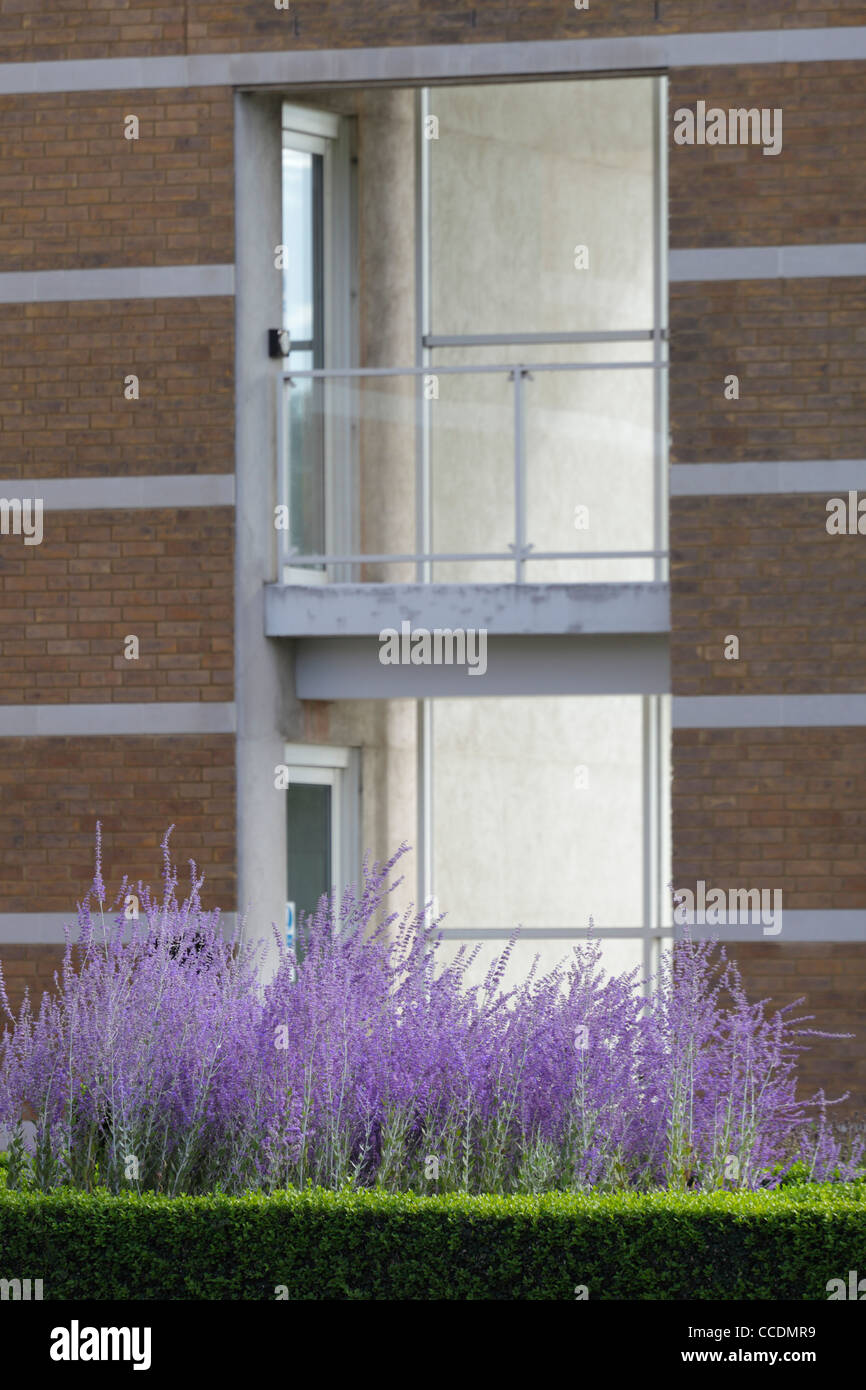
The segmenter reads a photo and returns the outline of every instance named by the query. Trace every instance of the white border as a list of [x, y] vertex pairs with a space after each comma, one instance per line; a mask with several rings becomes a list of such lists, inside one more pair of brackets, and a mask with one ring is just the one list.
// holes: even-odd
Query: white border
[[[26, 947], [40, 945], [63, 945], [65, 941], [64, 927], [70, 926], [73, 944], [78, 940], [77, 912], [61, 913], [35, 911], [18, 913], [0, 913], [0, 963], [2, 963], [2, 945]], [[220, 911], [220, 924], [224, 939], [232, 939], [237, 919], [237, 913]], [[106, 926], [113, 925], [117, 912], [106, 913]], [[99, 931], [100, 920], [97, 912], [94, 918]], [[33, 987], [33, 981], [25, 977], [24, 983]]]
[[803, 245], [716, 247], [671, 250], [669, 256], [669, 278], [672, 283], [785, 278], [836, 277], [861, 277], [866, 275], [866, 243], [823, 243]]
[[688, 729], [833, 727], [866, 727], [866, 694], [853, 693], [835, 694], [816, 694], [716, 695], [690, 697], [672, 696], [672, 724], [674, 729]]
[[672, 465], [670, 469], [670, 497], [733, 495], [784, 495], [809, 493], [829, 496], [866, 487], [866, 458], [827, 460], [685, 464]]
[[235, 480], [233, 474], [184, 474], [180, 475], [124, 476], [76, 478], [18, 479], [0, 480], [0, 494], [9, 497], [41, 499], [44, 510], [52, 511], [149, 509], [154, 510], [175, 508], [235, 506]]
[[125, 299], [190, 298], [234, 296], [234, 266], [230, 264], [153, 267], [111, 267], [95, 269], [70, 269], [35, 271], [13, 271], [0, 273], [0, 303], [39, 303]]
[[127, 703], [118, 701], [110, 703], [75, 704], [11, 705], [0, 706], [0, 738], [31, 737], [91, 737], [141, 735], [149, 736], [234, 734], [236, 728], [235, 703], [208, 701]]

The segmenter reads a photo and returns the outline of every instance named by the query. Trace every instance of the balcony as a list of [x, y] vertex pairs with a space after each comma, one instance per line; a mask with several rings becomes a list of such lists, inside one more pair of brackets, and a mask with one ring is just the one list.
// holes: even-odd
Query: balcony
[[651, 331], [628, 333], [555, 335], [567, 360], [474, 362], [441, 361], [442, 353], [462, 357], [482, 339], [439, 350], [436, 363], [413, 367], [303, 368], [284, 371], [277, 396], [279, 572], [284, 583], [319, 584], [330, 582], [511, 582], [664, 581], [667, 555], [663, 545], [666, 496], [655, 398], [664, 361]]
[[[669, 689], [667, 552], [662, 548], [665, 481], [657, 432], [648, 427], [660, 362], [650, 333], [619, 334], [565, 337], [560, 360], [445, 362], [434, 366], [287, 370], [279, 388], [278, 582], [265, 589], [265, 630], [268, 637], [296, 639], [296, 694], [309, 699], [487, 694], [662, 693]], [[491, 655], [485, 680], [468, 691], [465, 668], [381, 665], [378, 637], [406, 622], [414, 629], [484, 631]]]

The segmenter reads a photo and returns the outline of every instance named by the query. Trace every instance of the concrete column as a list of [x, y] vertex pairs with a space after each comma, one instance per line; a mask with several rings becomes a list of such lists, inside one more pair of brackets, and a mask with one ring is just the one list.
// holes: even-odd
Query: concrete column
[[[247, 914], [246, 936], [271, 940], [271, 922], [283, 927], [286, 893], [286, 835], [285, 794], [274, 788], [274, 767], [283, 761], [284, 732], [292, 718], [293, 690], [291, 643], [268, 640], [264, 635], [263, 585], [276, 578], [275, 506], [276, 392], [280, 366], [267, 356], [267, 328], [279, 326], [281, 298], [280, 272], [274, 266], [274, 249], [281, 239], [281, 96], [238, 94], [235, 99], [236, 303], [236, 482], [235, 655], [238, 894], [238, 915]], [[268, 969], [274, 965], [274, 952], [269, 944]]]
[[[365, 91], [359, 98], [360, 364], [378, 366], [412, 365], [415, 351], [415, 97], [410, 90]], [[415, 548], [415, 485], [414, 382], [408, 378], [373, 385], [375, 407], [368, 409], [362, 395], [361, 480], [363, 549], [371, 553], [404, 552]], [[372, 746], [365, 751], [365, 828], [378, 859], [393, 852], [403, 839], [416, 840], [416, 756], [415, 703], [407, 700], [389, 700], [373, 705]], [[394, 582], [413, 581], [413, 565], [370, 566], [366, 578]], [[415, 895], [415, 856], [404, 862], [407, 881], [392, 900], [394, 908], [405, 906]], [[393, 625], [399, 626], [400, 615], [394, 614]]]

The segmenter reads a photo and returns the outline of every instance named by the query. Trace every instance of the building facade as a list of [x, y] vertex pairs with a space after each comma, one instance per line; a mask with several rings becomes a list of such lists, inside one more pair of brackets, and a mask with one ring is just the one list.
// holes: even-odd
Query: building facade
[[651, 970], [678, 929], [670, 890], [750, 905], [704, 925], [730, 944], [753, 994], [783, 1003], [805, 994], [817, 1027], [861, 1037], [816, 1041], [804, 1064], [804, 1084], [866, 1100], [861, 992], [866, 982], [866, 784], [859, 774], [866, 727], [859, 487], [866, 489], [860, 364], [866, 348], [866, 4], [772, 3], [449, 3], [131, 4], [119, 12], [80, 1], [48, 16], [0, 7], [0, 467], [3, 471], [0, 633], [0, 957], [12, 1001], [49, 984], [62, 952], [62, 928], [91, 879], [95, 820], [103, 822], [106, 881], [158, 878], [162, 835], [206, 873], [205, 903], [242, 915], [251, 934], [292, 923], [326, 889], [409, 843], [398, 905], [432, 900], [449, 950], [478, 946], [477, 971], [522, 927], [510, 970], [553, 964], [592, 926], [610, 968]]

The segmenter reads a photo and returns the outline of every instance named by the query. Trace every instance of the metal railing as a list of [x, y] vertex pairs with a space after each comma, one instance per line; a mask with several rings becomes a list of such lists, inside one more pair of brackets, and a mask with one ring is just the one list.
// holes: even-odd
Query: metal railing
[[[424, 395], [423, 384], [441, 376], [494, 375], [505, 376], [513, 387], [513, 447], [514, 539], [505, 551], [463, 552], [437, 552], [426, 543], [430, 533], [430, 491], [429, 448], [416, 448], [415, 467], [416, 509], [416, 549], [410, 552], [366, 553], [343, 550], [303, 553], [292, 547], [288, 529], [278, 531], [280, 577], [287, 566], [296, 570], [381, 564], [415, 564], [417, 580], [431, 583], [433, 563], [512, 561], [515, 584], [525, 583], [526, 561], [616, 560], [620, 559], [665, 561], [668, 550], [539, 550], [526, 537], [527, 480], [525, 383], [539, 373], [609, 371], [666, 371], [668, 362], [657, 349], [651, 360], [612, 362], [535, 362], [399, 367], [385, 367], [285, 369], [279, 382], [277, 431], [280, 466], [278, 472], [278, 503], [290, 509], [289, 397], [295, 383], [304, 380], [330, 382], [338, 380], [412, 378], [420, 380], [414, 399], [415, 428], [428, 441], [431, 427], [429, 401]], [[666, 336], [648, 331], [601, 334], [524, 335], [526, 342], [652, 341]], [[502, 340], [478, 334], [472, 345], [492, 344]], [[450, 340], [436, 339], [430, 346], [451, 346]], [[329, 472], [323, 461], [326, 484]]]

